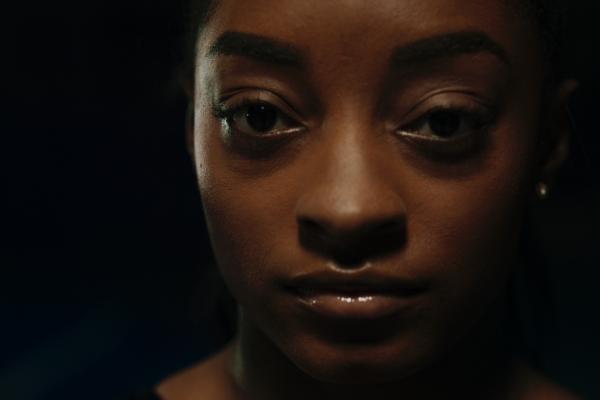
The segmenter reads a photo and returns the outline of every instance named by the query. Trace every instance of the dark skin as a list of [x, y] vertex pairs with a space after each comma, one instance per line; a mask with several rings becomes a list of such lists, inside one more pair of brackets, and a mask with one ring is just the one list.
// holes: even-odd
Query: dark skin
[[[194, 104], [195, 116], [190, 136], [209, 231], [220, 270], [239, 305], [239, 331], [234, 341], [213, 358], [160, 384], [158, 391], [167, 400], [192, 399], [440, 399], [570, 399], [574, 397], [508, 355], [503, 333], [507, 285], [511, 271], [520, 267], [516, 253], [524, 212], [534, 202], [536, 182], [550, 182], [567, 151], [568, 130], [566, 103], [576, 84], [568, 80], [552, 88], [550, 98], [543, 98], [543, 56], [533, 23], [502, 1], [424, 0], [387, 1], [255, 0], [249, 8], [246, 1], [222, 0], [199, 39]], [[309, 319], [285, 285], [294, 277], [322, 271], [338, 276], [363, 277], [372, 273], [385, 280], [401, 279], [419, 283], [425, 289], [409, 300], [393, 324], [354, 321], [342, 329], [329, 321]]]

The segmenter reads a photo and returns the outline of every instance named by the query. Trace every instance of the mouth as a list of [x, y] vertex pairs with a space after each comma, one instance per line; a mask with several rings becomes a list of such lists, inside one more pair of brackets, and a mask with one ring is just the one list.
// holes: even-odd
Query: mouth
[[287, 287], [290, 292], [297, 298], [304, 309], [309, 312], [328, 319], [355, 320], [375, 320], [390, 317], [404, 311], [415, 304], [422, 293], [427, 290], [427, 286], [422, 282], [394, 277], [357, 273], [351, 275], [327, 272], [319, 274], [304, 275], [293, 279]]

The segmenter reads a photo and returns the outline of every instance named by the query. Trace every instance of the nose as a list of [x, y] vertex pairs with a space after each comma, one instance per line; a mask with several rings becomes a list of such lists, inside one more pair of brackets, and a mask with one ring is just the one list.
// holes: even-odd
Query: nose
[[296, 209], [296, 216], [300, 244], [306, 249], [332, 261], [340, 268], [350, 269], [359, 267], [365, 263], [401, 250], [406, 243], [406, 213], [405, 204], [394, 183], [394, 174], [386, 174], [379, 148], [351, 135], [340, 135], [340, 140], [330, 140], [328, 149], [315, 156], [314, 175], [300, 197]]

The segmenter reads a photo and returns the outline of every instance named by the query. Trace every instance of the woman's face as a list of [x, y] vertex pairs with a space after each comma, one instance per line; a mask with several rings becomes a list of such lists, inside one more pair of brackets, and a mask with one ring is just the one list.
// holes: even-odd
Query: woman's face
[[218, 265], [241, 310], [244, 322], [258, 328], [298, 367], [317, 379], [333, 382], [384, 380], [413, 373], [439, 359], [477, 327], [501, 301], [515, 257], [521, 219], [539, 170], [537, 153], [543, 69], [533, 26], [504, 1], [424, 0], [331, 1], [313, 0], [221, 0], [200, 38], [196, 75], [194, 153], [206, 217]]

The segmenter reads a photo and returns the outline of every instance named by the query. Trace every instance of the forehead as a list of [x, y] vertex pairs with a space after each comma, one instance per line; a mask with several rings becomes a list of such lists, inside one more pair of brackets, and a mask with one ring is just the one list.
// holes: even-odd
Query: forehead
[[279, 0], [220, 0], [202, 36], [200, 44], [206, 51], [211, 41], [226, 31], [248, 32], [278, 39], [302, 49], [312, 56], [358, 57], [389, 52], [391, 48], [425, 38], [450, 32], [469, 31], [481, 31], [500, 44], [516, 60], [522, 59], [525, 53], [537, 52], [538, 45], [532, 24], [504, 0]]

